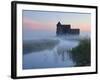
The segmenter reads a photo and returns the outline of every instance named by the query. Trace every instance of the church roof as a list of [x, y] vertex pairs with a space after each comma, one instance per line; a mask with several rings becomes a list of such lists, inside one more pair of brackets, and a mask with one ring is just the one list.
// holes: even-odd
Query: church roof
[[57, 24], [57, 25], [61, 25], [60, 20]]

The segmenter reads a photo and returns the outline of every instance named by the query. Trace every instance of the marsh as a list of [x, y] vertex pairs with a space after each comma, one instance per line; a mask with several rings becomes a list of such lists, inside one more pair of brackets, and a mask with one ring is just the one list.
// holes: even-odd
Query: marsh
[[76, 66], [77, 63], [70, 52], [68, 51], [71, 50], [73, 48], [74, 48], [79, 45], [80, 39], [83, 37], [75, 36], [71, 36], [65, 37], [67, 36], [59, 37], [55, 36], [53, 37], [46, 38], [42, 37], [40, 40], [40, 38], [36, 40], [37, 39], [29, 40], [24, 40], [23, 43], [23, 69], [32, 69], [47, 68], [53, 68], [68, 67], [72, 67]]

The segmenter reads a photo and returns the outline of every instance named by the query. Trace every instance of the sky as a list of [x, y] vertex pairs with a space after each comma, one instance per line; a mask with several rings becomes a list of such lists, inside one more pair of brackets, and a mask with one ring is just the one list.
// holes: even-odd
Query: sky
[[23, 27], [29, 29], [33, 30], [34, 31], [56, 31], [56, 25], [60, 20], [61, 24], [70, 24], [71, 26], [71, 28], [79, 28], [81, 32], [82, 31], [90, 32], [91, 28], [91, 14], [87, 13], [78, 13], [66, 12], [62, 12], [46, 11], [41, 11], [27, 10], [23, 10], [23, 16], [22, 14], [23, 18]]

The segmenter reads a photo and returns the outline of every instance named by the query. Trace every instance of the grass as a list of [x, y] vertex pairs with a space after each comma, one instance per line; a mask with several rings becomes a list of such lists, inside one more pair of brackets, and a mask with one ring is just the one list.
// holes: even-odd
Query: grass
[[76, 62], [76, 66], [90, 66], [91, 60], [91, 44], [90, 39], [82, 39], [84, 40], [80, 40], [80, 42], [78, 46], [74, 48], [73, 47], [71, 51], [70, 51], [72, 54], [72, 59]]
[[42, 51], [48, 49], [48, 50], [52, 49], [57, 45], [59, 41], [57, 40], [43, 39], [45, 40], [36, 40], [24, 41], [23, 44], [23, 53], [37, 52]]

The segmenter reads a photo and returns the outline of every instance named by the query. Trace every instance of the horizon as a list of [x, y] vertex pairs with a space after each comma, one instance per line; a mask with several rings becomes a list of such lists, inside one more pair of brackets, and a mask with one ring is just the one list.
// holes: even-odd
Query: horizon
[[[23, 22], [22, 21], [23, 25], [23, 28], [30, 29], [34, 31], [51, 31], [55, 32], [56, 30], [57, 25], [56, 27], [56, 25], [60, 20], [61, 24], [66, 24], [64, 25], [70, 24], [72, 29], [76, 29], [76, 28], [80, 29], [81, 32], [90, 32], [91, 30], [91, 14], [87, 13], [79, 13], [65, 12], [61, 12], [45, 11], [37, 11], [31, 10], [33, 11], [29, 10], [23, 10], [23, 16], [22, 14], [23, 18], [22, 16]], [[27, 31], [26, 29], [25, 32]]]

